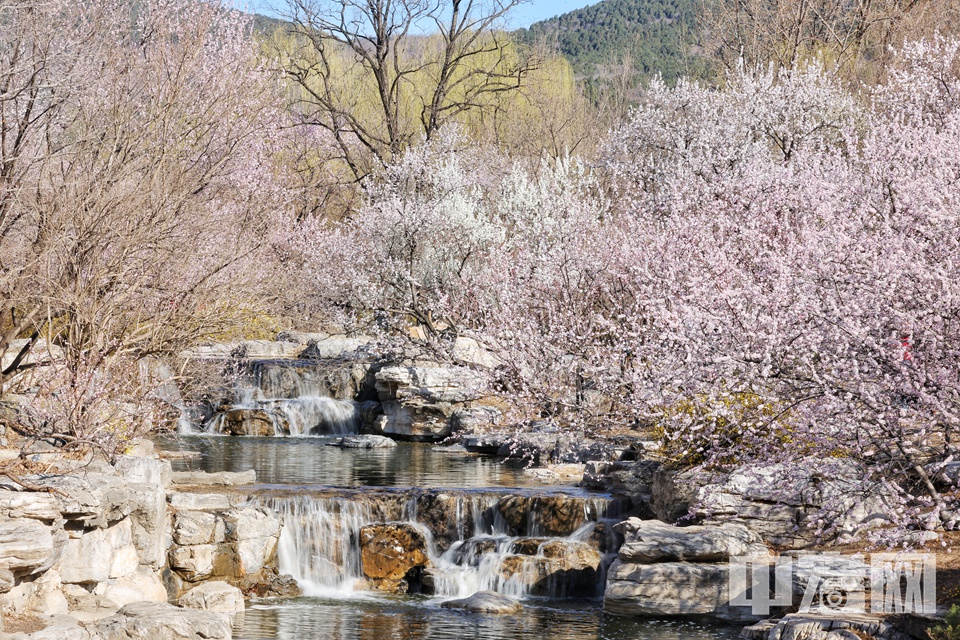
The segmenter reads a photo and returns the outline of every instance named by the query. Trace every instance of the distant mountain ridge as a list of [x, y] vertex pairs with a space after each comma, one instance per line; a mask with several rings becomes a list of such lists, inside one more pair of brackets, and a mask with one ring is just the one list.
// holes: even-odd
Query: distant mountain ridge
[[570, 61], [578, 75], [588, 78], [604, 75], [604, 66], [618, 63], [626, 56], [631, 60], [638, 72], [644, 75], [661, 74], [670, 82], [680, 75], [701, 75], [704, 63], [693, 53], [697, 38], [697, 16], [701, 6], [701, 0], [603, 0], [597, 3], [550, 19], [535, 23], [520, 33], [522, 39], [528, 42], [543, 40], [556, 43], [559, 49]]

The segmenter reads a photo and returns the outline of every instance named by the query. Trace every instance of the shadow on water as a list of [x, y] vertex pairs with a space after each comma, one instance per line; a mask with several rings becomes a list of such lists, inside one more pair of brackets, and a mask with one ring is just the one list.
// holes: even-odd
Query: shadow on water
[[597, 608], [562, 608], [526, 606], [521, 614], [507, 616], [466, 614], [458, 611], [439, 608], [437, 602], [424, 599], [383, 597], [349, 601], [335, 601], [305, 598], [275, 606], [268, 603], [253, 604], [248, 609], [233, 636], [238, 640], [305, 640], [312, 639], [361, 640], [599, 640], [726, 640], [738, 637], [739, 628], [717, 627], [684, 621], [645, 621], [606, 616]]

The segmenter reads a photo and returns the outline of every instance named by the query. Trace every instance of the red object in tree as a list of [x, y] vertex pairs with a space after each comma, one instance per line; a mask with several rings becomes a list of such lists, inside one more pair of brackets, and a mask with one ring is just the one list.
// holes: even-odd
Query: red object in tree
[[910, 350], [909, 334], [905, 334], [901, 336], [901, 342], [903, 349], [903, 361], [912, 361], [912, 356]]

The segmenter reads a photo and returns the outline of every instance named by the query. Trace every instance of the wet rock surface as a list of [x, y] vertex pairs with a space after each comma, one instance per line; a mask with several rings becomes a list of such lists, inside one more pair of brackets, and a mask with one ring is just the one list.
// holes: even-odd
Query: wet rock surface
[[219, 423], [219, 432], [224, 434], [238, 436], [270, 436], [275, 435], [275, 425], [280, 417], [271, 412], [262, 409], [236, 408], [222, 412], [222, 419]]
[[412, 569], [430, 566], [430, 561], [427, 550], [427, 540], [423, 532], [414, 525], [406, 523], [390, 523], [365, 526], [360, 529], [359, 540], [363, 575], [372, 582], [375, 589], [391, 591], [406, 590], [406, 585], [400, 584]]
[[352, 435], [350, 436], [345, 436], [337, 441], [334, 445], [342, 448], [355, 449], [368, 449], [393, 448], [397, 446], [396, 442], [392, 439], [384, 436], [370, 435]]
[[482, 591], [463, 599], [451, 600], [441, 603], [441, 608], [458, 609], [474, 613], [505, 614], [518, 613], [522, 609], [521, 604], [512, 598], [495, 592]]

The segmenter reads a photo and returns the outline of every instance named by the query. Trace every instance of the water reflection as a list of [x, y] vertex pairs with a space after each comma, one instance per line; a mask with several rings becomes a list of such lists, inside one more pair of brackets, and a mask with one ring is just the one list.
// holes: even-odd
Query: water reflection
[[345, 449], [327, 446], [334, 439], [322, 437], [291, 438], [275, 437], [238, 437], [183, 435], [176, 438], [162, 438], [158, 443], [162, 449], [198, 451], [204, 455], [198, 460], [174, 460], [174, 470], [237, 471], [256, 469], [259, 483], [276, 485], [315, 484], [344, 487], [357, 486], [402, 487], [504, 487], [531, 486], [531, 480], [523, 474], [524, 463], [517, 461], [507, 461], [465, 453], [458, 454], [434, 451], [430, 445], [401, 443], [396, 448], [367, 450]]
[[644, 621], [606, 616], [598, 609], [563, 609], [528, 605], [521, 614], [514, 616], [479, 615], [438, 608], [436, 601], [379, 598], [374, 601], [334, 601], [303, 598], [282, 606], [254, 605], [249, 607], [233, 636], [239, 640], [300, 640], [317, 639], [356, 640], [515, 640], [594, 640], [726, 640], [738, 637], [739, 628], [717, 627], [682, 621]]

